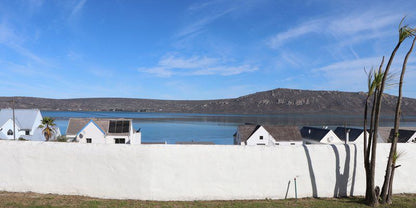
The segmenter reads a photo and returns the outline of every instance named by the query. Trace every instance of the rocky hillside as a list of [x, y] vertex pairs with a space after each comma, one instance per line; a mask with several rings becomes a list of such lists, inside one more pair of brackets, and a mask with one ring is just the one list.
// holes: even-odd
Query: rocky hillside
[[[338, 114], [357, 115], [362, 114], [364, 101], [366, 94], [360, 92], [356, 93], [350, 92], [328, 91], [317, 91], [286, 89], [276, 89], [268, 91], [260, 92], [232, 99], [206, 100], [166, 100], [144, 99], [118, 98], [92, 98], [70, 99], [51, 99], [28, 97], [15, 97], [16, 108], [38, 108], [42, 110], [63, 111], [128, 111], [151, 112], [203, 113], [220, 113], [243, 114], [287, 114], [291, 113], [302, 114]], [[404, 98], [403, 103], [403, 115], [416, 115], [416, 99]], [[395, 108], [396, 96], [386, 95], [384, 99], [382, 110], [387, 114], [393, 114]], [[0, 97], [0, 108], [11, 107], [11, 97]]]

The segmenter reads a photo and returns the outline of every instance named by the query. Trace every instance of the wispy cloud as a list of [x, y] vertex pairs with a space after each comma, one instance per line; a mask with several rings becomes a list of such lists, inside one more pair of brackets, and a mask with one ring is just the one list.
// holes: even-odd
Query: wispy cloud
[[25, 47], [23, 45], [25, 38], [16, 34], [14, 29], [9, 25], [5, 22], [0, 23], [0, 43], [13, 50], [20, 55], [42, 64], [47, 64], [46, 61], [41, 58], [35, 54]]
[[82, 10], [84, 6], [87, 1], [88, 0], [79, 0], [75, 5], [72, 10], [70, 16], [70, 18], [74, 17], [76, 15]]
[[337, 62], [312, 70], [312, 74], [316, 75], [321, 78], [319, 82], [320, 82], [318, 89], [331, 89], [353, 91], [361, 91], [365, 90], [366, 86], [366, 75], [364, 69], [368, 70], [372, 68], [377, 69], [381, 61], [381, 57], [368, 57], [366, 58], [356, 59]]
[[225, 62], [220, 59], [216, 58], [195, 56], [187, 58], [173, 56], [171, 55], [165, 57], [160, 60], [156, 66], [152, 67], [140, 67], [137, 71], [153, 74], [160, 77], [168, 77], [174, 75], [190, 76], [195, 75], [219, 75], [226, 76], [235, 75], [247, 72], [252, 72], [258, 70], [258, 68], [247, 64], [239, 65], [235, 66]]
[[321, 20], [318, 20], [314, 21], [305, 23], [293, 28], [291, 28], [288, 30], [277, 34], [273, 37], [269, 39], [268, 43], [271, 48], [276, 48], [282, 45], [288, 41], [295, 39], [307, 34], [315, 32], [315, 33], [319, 33], [322, 26], [322, 22]]
[[233, 11], [233, 8], [229, 8], [225, 10], [218, 13], [205, 16], [191, 23], [179, 31], [175, 36], [177, 38], [181, 38], [192, 35], [199, 32], [204, 29], [204, 27], [208, 25], [218, 19], [228, 14], [232, 11]]
[[[344, 39], [343, 44], [349, 43], [347, 44], [356, 43], [365, 40], [381, 37], [390, 34], [382, 30], [387, 27], [398, 23], [402, 17], [399, 14], [382, 12], [375, 10], [370, 10], [361, 14], [352, 13], [344, 16], [335, 16], [319, 18], [301, 23], [294, 27], [288, 29], [288, 30], [278, 33], [267, 40], [268, 46], [275, 49], [289, 42], [310, 34], [314, 33], [328, 37], [330, 36]], [[345, 39], [349, 39], [346, 42]]]

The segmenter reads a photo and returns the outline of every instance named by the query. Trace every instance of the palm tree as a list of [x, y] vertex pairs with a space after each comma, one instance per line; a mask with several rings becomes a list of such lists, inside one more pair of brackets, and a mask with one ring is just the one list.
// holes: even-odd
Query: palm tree
[[[381, 81], [377, 87], [376, 86], [373, 95], [373, 103], [371, 115], [370, 129], [370, 133], [368, 141], [365, 140], [365, 148], [364, 152], [365, 156], [365, 161], [364, 161], [366, 172], [366, 199], [367, 205], [373, 206], [373, 207], [378, 205], [379, 191], [379, 187], [375, 188], [375, 180], [374, 182], [375, 175], [377, 136], [378, 129], [379, 127], [380, 113], [383, 94], [387, 81], [386, 79], [389, 77], [389, 71], [393, 60], [397, 51], [400, 47], [404, 40], [409, 37], [414, 36], [415, 30], [407, 26], [401, 26], [405, 18], [403, 18], [399, 26], [399, 40], [391, 54], [387, 64], [384, 71], [381, 71], [382, 62], [378, 73], [383, 74]], [[386, 193], [387, 184], [382, 191], [382, 198], [384, 199], [386, 197], [383, 197]], [[388, 182], [390, 179], [390, 175], [391, 171], [387, 169], [388, 175]], [[366, 121], [366, 111], [364, 120]]]
[[[399, 133], [398, 134], [400, 121], [401, 112], [402, 90], [403, 80], [406, 69], [407, 62], [410, 55], [414, 47], [416, 40], [416, 38], [414, 38], [411, 46], [405, 57], [402, 68], [399, 84], [399, 92], [396, 106], [394, 126], [394, 136], [392, 142], [388, 160], [386, 170], [385, 177], [382, 189], [381, 196], [382, 204], [386, 203], [391, 204], [392, 196], [392, 189], [394, 172], [396, 168], [397, 150], [397, 145]], [[406, 33], [411, 34], [408, 36], [414, 36], [414, 30], [410, 30], [410, 32], [406, 31]]]
[[55, 131], [53, 127], [57, 125], [53, 122], [56, 120], [50, 117], [44, 117], [41, 121], [42, 124], [38, 126], [40, 127], [37, 127], [42, 129], [42, 132], [45, 137], [46, 141], [49, 141], [50, 137], [51, 139]]

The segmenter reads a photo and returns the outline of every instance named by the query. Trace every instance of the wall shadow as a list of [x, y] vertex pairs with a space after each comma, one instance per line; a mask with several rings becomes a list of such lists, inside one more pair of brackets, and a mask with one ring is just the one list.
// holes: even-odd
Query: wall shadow
[[[335, 165], [336, 183], [334, 188], [334, 192], [333, 196], [336, 197], [347, 197], [348, 195], [352, 196], [354, 191], [356, 173], [357, 157], [356, 159], [357, 153], [357, 149], [355, 144], [353, 144], [354, 148], [354, 153], [353, 174], [350, 182], [350, 176], [349, 178], [350, 171], [351, 151], [350, 146], [346, 144], [342, 146], [345, 148], [345, 158], [343, 170], [341, 173], [341, 170], [340, 157], [338, 148], [342, 147], [339, 144], [338, 146], [332, 145], [331, 146], [334, 152], [335, 156]], [[349, 194], [348, 191], [348, 183], [351, 182], [351, 188]]]
[[353, 196], [355, 187], [356, 174], [357, 166], [357, 148], [356, 144], [352, 144], [354, 147], [354, 161], [353, 166], [354, 164], [353, 170], [353, 174], [351, 183], [350, 196]]
[[309, 173], [311, 181], [312, 191], [313, 197], [316, 198], [318, 197], [317, 190], [316, 180], [312, 164], [312, 162], [309, 151], [307, 145], [303, 145], [303, 146], [307, 160], [308, 164]]
[[289, 179], [287, 186], [286, 194], [285, 195], [285, 199], [287, 199], [289, 189], [291, 181]]

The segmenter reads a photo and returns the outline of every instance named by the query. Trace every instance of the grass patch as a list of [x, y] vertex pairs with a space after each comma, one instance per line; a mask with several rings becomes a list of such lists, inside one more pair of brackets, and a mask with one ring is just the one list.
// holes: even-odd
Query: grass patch
[[[91, 208], [118, 207], [169, 208], [210, 208], [214, 207], [237, 208], [258, 208], [293, 207], [324, 208], [353, 208], [368, 207], [363, 202], [363, 197], [336, 198], [313, 198], [278, 200], [242, 200], [220, 201], [170, 201], [166, 202], [152, 201], [126, 200], [116, 200], [102, 199], [80, 196], [56, 195], [48, 194], [26, 193], [20, 193], [0, 192], [0, 207], [35, 208], [75, 207]], [[402, 194], [400, 195], [395, 195], [393, 199], [393, 204], [388, 206], [379, 206], [382, 207], [394, 208], [411, 207], [416, 207], [416, 194]]]

